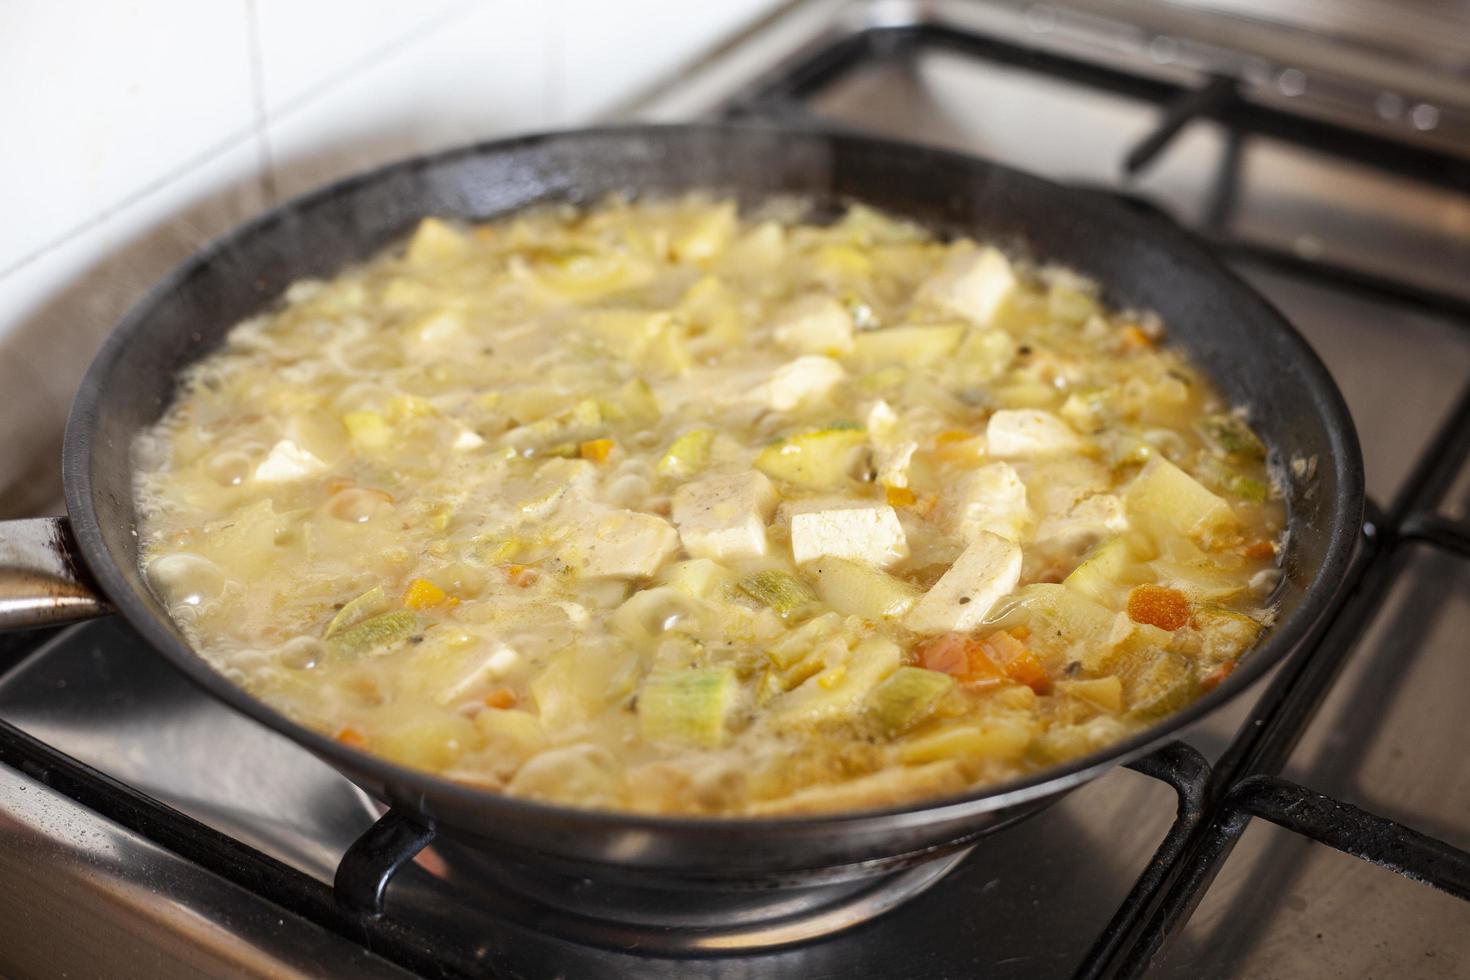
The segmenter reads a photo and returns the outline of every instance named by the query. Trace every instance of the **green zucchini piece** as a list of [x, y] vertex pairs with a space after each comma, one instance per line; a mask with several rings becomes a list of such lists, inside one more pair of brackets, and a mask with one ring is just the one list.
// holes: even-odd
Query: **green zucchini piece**
[[774, 479], [807, 488], [820, 489], [836, 487], [847, 481], [854, 450], [866, 441], [866, 430], [849, 423], [841, 423], [796, 434], [765, 447], [754, 460], [755, 467]]
[[686, 478], [703, 469], [708, 463], [715, 433], [709, 429], [693, 429], [675, 438], [657, 465], [658, 475], [679, 478]]
[[947, 674], [911, 666], [901, 666], [880, 683], [870, 694], [867, 716], [887, 735], [892, 736], [908, 730], [930, 714], [942, 696], [954, 686], [955, 680]]
[[1198, 423], [1198, 429], [1203, 438], [1220, 453], [1245, 459], [1262, 460], [1266, 455], [1266, 447], [1245, 421], [1233, 414], [1220, 413], [1204, 417]]
[[326, 647], [330, 652], [343, 655], [359, 655], [374, 649], [390, 645], [406, 638], [417, 629], [417, 617], [413, 612], [397, 611], [376, 616], [362, 621], [337, 633], [326, 640]]
[[387, 611], [391, 603], [384, 589], [380, 586], [376, 586], [344, 605], [329, 623], [323, 635], [323, 639], [328, 639], [372, 617]]
[[740, 589], [758, 601], [773, 609], [785, 619], [796, 618], [817, 604], [818, 598], [810, 586], [790, 573], [780, 569], [767, 569], [749, 576], [738, 583]]
[[1153, 720], [1173, 712], [1191, 702], [1199, 694], [1200, 684], [1194, 661], [1182, 654], [1165, 649], [1144, 653], [1124, 663], [1117, 672], [1123, 678], [1128, 707], [1128, 717], [1138, 720]]
[[731, 666], [653, 672], [646, 678], [638, 695], [637, 707], [641, 736], [647, 740], [671, 742], [704, 747], [716, 747], [724, 740], [726, 716], [736, 693], [736, 676]]

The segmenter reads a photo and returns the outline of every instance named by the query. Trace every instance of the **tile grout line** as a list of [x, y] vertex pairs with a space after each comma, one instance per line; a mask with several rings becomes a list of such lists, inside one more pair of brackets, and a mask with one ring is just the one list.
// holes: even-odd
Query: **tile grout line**
[[[0, 282], [85, 233], [103, 224], [171, 184], [258, 135], [256, 121], [252, 121], [251, 127], [235, 133], [119, 199], [115, 203], [100, 209], [91, 217], [46, 242], [25, 256], [0, 270]], [[391, 56], [418, 43], [467, 14], [479, 4], [480, 0], [462, 0], [419, 26], [356, 60], [293, 99], [286, 101], [274, 115], [273, 123], [282, 121], [336, 88], [383, 57]], [[269, 180], [274, 187], [274, 169]]]
[[262, 47], [259, 6], [257, 0], [244, 0], [250, 78], [252, 98], [252, 126], [256, 138], [260, 171], [259, 178], [260, 187], [268, 206], [274, 206], [278, 198], [272, 146], [269, 132], [270, 114], [265, 95], [265, 71]]

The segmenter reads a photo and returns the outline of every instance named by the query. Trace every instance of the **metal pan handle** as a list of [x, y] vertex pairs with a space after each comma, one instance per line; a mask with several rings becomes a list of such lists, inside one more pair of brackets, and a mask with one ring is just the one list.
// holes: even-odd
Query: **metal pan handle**
[[94, 617], [111, 612], [113, 607], [102, 595], [81, 563], [68, 518], [26, 519], [0, 522], [0, 632], [56, 625]]

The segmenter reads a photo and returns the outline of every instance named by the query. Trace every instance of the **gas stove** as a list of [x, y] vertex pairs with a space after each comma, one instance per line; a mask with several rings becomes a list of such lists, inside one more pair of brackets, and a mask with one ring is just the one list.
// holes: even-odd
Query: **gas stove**
[[1128, 200], [1193, 228], [1284, 311], [1325, 358], [1360, 429], [1373, 505], [1341, 596], [1312, 641], [1260, 685], [1180, 741], [1078, 789], [1038, 815], [977, 842], [971, 850], [864, 887], [733, 897], [727, 905], [690, 909], [467, 851], [380, 807], [322, 762], [198, 692], [115, 620], [0, 644], [0, 974], [108, 976], [930, 977], [1452, 976], [1470, 971], [1470, 776], [1459, 721], [1470, 677], [1464, 637], [1470, 630], [1470, 279], [1470, 87], [1457, 75], [1470, 60], [1441, 7], [1343, 4], [1333, 24], [1312, 4], [1168, 4], [1099, 0], [1079, 4], [816, 2], [789, 6], [620, 113], [625, 119], [764, 118], [862, 130], [960, 149]]

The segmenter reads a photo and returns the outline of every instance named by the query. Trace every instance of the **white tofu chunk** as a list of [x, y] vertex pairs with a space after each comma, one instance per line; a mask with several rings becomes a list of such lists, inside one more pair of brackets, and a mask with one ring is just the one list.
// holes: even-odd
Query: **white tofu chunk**
[[1026, 488], [1016, 471], [1008, 462], [994, 462], [965, 473], [946, 488], [942, 498], [943, 514], [950, 530], [966, 542], [973, 542], [984, 531], [1019, 542], [1031, 518]]
[[1096, 538], [1121, 532], [1129, 527], [1123, 500], [1114, 494], [1098, 493], [1078, 500], [1064, 513], [1047, 517], [1040, 522], [1036, 536], [1036, 541], [1060, 541], [1064, 543], [1077, 543], [1085, 539]]
[[1016, 543], [998, 535], [982, 531], [906, 616], [905, 624], [909, 629], [922, 633], [963, 632], [973, 630], [981, 624], [996, 601], [1013, 590], [1018, 583], [1022, 565], [1022, 551]]
[[829, 296], [809, 296], [790, 303], [777, 313], [774, 326], [774, 337], [781, 346], [800, 353], [817, 354], [846, 353], [852, 351], [854, 328], [852, 317], [842, 305]]
[[679, 534], [672, 525], [657, 516], [626, 510], [614, 510], [585, 518], [572, 527], [561, 556], [574, 571], [586, 577], [637, 578], [651, 577], [679, 548]]
[[944, 267], [923, 284], [920, 295], [981, 326], [989, 325], [1001, 305], [1017, 286], [1017, 279], [1009, 261], [998, 249], [988, 246], [978, 249], [959, 250], [947, 260]]
[[864, 501], [841, 500], [821, 501], [803, 501], [792, 508], [790, 520], [793, 557], [800, 564], [825, 556], [845, 558], [879, 567], [885, 567], [908, 556], [908, 547], [905, 534], [894, 509], [887, 505]]
[[1005, 458], [1028, 458], [1054, 455], [1079, 451], [1084, 447], [1083, 440], [1064, 420], [1049, 412], [1036, 409], [998, 410], [991, 417], [987, 426], [987, 450], [990, 455]]
[[672, 500], [672, 517], [686, 551], [693, 557], [720, 560], [763, 556], [767, 550], [766, 526], [776, 507], [778, 495], [770, 479], [758, 470], [730, 475], [715, 476], [681, 485], [675, 490]]
[[796, 407], [805, 401], [822, 397], [845, 378], [845, 371], [837, 361], [825, 356], [805, 355], [775, 369], [770, 380], [762, 389], [764, 400], [773, 408], [779, 411], [786, 411]]
[[254, 471], [254, 479], [261, 482], [276, 483], [292, 482], [323, 471], [328, 468], [326, 463], [291, 440], [287, 439], [276, 443]]

